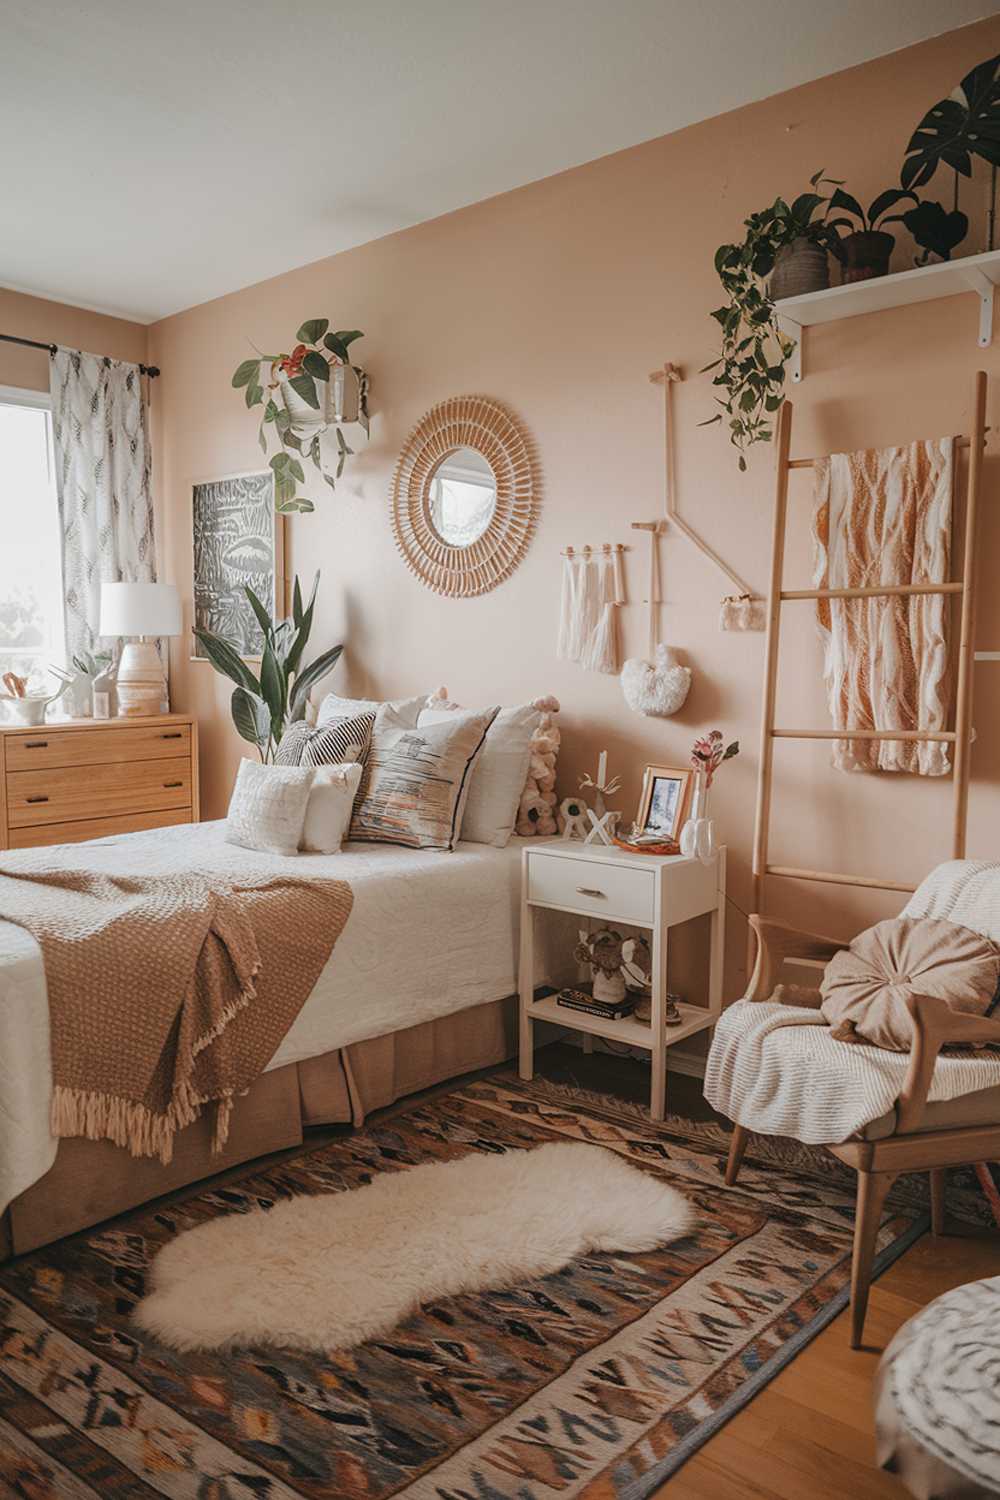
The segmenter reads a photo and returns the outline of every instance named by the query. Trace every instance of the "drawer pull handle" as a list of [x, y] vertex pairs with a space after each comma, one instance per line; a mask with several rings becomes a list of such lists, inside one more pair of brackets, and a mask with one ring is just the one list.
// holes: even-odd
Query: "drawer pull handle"
[[180, 730], [176, 732], [166, 732], [162, 733], [161, 738], [166, 739], [179, 739], [183, 738], [183, 734]]
[[49, 801], [48, 795], [36, 795], [26, 797], [26, 802], [30, 804], [41, 803], [45, 803]]
[[601, 889], [582, 887], [577, 887], [577, 893], [588, 897], [606, 899], [605, 894]]
[[169, 781], [164, 783], [164, 788], [179, 788], [183, 786], [183, 782], [179, 779], [174, 781]]
[[44, 740], [39, 741], [25, 741], [25, 748], [29, 749], [42, 748], [48, 748], [48, 741]]

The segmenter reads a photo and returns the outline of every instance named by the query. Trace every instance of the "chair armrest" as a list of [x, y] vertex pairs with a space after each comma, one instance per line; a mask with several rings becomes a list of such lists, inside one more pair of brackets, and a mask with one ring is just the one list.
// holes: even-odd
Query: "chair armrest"
[[782, 963], [789, 958], [828, 960], [837, 952], [847, 947], [848, 943], [825, 936], [801, 931], [753, 913], [749, 918], [749, 925], [757, 940], [756, 960], [745, 998], [754, 1001], [769, 999], [773, 994]]
[[928, 1092], [939, 1053], [944, 1045], [1000, 1044], [1000, 1020], [953, 1011], [938, 998], [915, 994], [905, 1000], [913, 1022], [913, 1039], [908, 1070], [897, 1104], [897, 1131], [902, 1134], [918, 1129], [926, 1107]]

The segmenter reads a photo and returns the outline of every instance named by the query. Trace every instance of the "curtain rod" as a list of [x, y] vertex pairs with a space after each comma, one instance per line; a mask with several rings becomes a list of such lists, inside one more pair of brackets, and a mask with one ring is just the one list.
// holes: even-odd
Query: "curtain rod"
[[[51, 355], [55, 354], [59, 346], [53, 343], [48, 343], [11, 335], [0, 334], [0, 341], [9, 342], [21, 346], [46, 350]], [[141, 374], [154, 378], [160, 376], [160, 369], [154, 366], [150, 366], [140, 363], [138, 367]]]

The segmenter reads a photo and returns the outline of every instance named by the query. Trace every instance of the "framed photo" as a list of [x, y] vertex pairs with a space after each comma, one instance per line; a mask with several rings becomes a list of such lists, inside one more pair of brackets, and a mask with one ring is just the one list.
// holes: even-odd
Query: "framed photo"
[[[283, 518], [275, 513], [273, 471], [267, 470], [194, 482], [192, 496], [194, 625], [223, 635], [246, 660], [259, 660], [263, 647], [263, 635], [243, 587], [248, 584], [273, 613], [282, 614], [285, 606]], [[208, 660], [203, 647], [195, 639], [192, 651], [192, 660]]]
[[637, 818], [640, 831], [645, 834], [658, 834], [664, 839], [677, 840], [688, 813], [694, 774], [692, 770], [657, 766], [646, 766], [644, 775]]

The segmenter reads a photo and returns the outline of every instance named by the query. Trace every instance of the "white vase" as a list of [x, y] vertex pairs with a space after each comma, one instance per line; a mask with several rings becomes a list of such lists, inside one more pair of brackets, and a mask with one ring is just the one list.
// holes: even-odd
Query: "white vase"
[[679, 842], [681, 853], [689, 858], [696, 857], [704, 864], [710, 864], [716, 853], [714, 822], [708, 816], [708, 797], [709, 789], [704, 771], [697, 771], [690, 815], [682, 828]]

